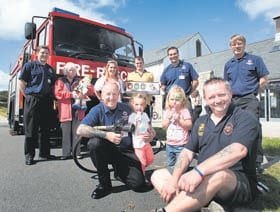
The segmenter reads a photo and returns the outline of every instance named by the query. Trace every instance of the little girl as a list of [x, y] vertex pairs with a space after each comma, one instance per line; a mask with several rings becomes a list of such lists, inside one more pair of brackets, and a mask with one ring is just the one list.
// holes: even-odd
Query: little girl
[[189, 131], [192, 127], [192, 120], [191, 115], [187, 107], [189, 103], [182, 88], [176, 85], [170, 89], [167, 95], [165, 109], [166, 109], [163, 116], [162, 127], [167, 129], [166, 136], [166, 151], [168, 163], [168, 167], [170, 171], [172, 171], [178, 157], [185, 144], [189, 141]]
[[132, 133], [133, 145], [136, 156], [138, 157], [141, 163], [143, 172], [145, 175], [145, 168], [149, 165], [154, 161], [154, 156], [152, 148], [150, 144], [145, 142], [148, 131], [153, 132], [153, 137], [155, 136], [155, 132], [151, 127], [150, 120], [148, 116], [145, 112], [143, 112], [146, 106], [146, 97], [144, 94], [138, 93], [134, 93], [130, 99], [130, 103], [134, 112], [129, 116], [128, 122], [134, 124], [135, 126], [135, 130], [133, 134]]

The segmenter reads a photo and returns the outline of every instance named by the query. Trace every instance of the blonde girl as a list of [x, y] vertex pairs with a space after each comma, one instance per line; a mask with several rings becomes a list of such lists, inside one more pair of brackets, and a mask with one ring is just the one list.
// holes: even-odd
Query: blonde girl
[[145, 142], [147, 141], [147, 135], [149, 135], [149, 132], [153, 132], [153, 138], [155, 135], [155, 131], [152, 129], [148, 115], [144, 111], [146, 104], [147, 100], [145, 99], [147, 98], [144, 94], [138, 93], [134, 93], [130, 99], [130, 103], [132, 107], [133, 111], [130, 115], [128, 121], [128, 122], [134, 124], [135, 126], [135, 130], [132, 136], [133, 140], [133, 145], [135, 153], [141, 162], [142, 168], [143, 173], [145, 174], [145, 168], [149, 165], [154, 161], [154, 156], [152, 148], [149, 142]]
[[162, 127], [167, 130], [166, 135], [166, 151], [169, 169], [172, 171], [179, 154], [189, 139], [189, 131], [192, 127], [192, 120], [191, 115], [188, 109], [187, 110], [189, 102], [186, 97], [183, 89], [175, 84], [170, 90], [167, 95], [166, 102], [166, 109], [163, 116]]

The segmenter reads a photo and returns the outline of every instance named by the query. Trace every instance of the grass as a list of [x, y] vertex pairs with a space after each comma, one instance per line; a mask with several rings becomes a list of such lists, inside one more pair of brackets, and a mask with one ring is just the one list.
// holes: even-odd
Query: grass
[[[262, 175], [260, 175], [259, 180], [267, 186], [269, 187], [270, 191], [258, 196], [257, 199], [251, 204], [247, 206], [251, 209], [254, 209], [258, 211], [271, 212], [280, 212], [280, 164], [279, 160], [280, 156], [280, 138], [269, 138], [263, 137], [263, 145], [264, 153], [269, 160], [275, 159], [275, 163], [271, 166], [266, 169]], [[166, 131], [161, 128], [155, 128], [157, 134], [157, 138], [161, 140], [166, 140]], [[277, 159], [278, 157], [278, 163]]]
[[7, 117], [7, 108], [5, 107], [0, 107], [0, 116]]

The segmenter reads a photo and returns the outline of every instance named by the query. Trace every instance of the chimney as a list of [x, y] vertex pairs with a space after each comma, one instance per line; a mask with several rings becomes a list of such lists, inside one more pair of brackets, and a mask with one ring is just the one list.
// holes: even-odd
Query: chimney
[[280, 16], [272, 18], [275, 20], [276, 31], [275, 36], [275, 41], [280, 41]]

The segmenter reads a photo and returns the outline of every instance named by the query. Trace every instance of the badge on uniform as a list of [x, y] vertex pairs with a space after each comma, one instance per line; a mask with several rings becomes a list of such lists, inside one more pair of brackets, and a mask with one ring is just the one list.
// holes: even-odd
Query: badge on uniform
[[185, 76], [183, 75], [179, 75], [179, 79], [180, 79], [184, 80], [185, 78]]
[[199, 126], [198, 131], [198, 136], [202, 137], [204, 135], [205, 123], [201, 123]]

